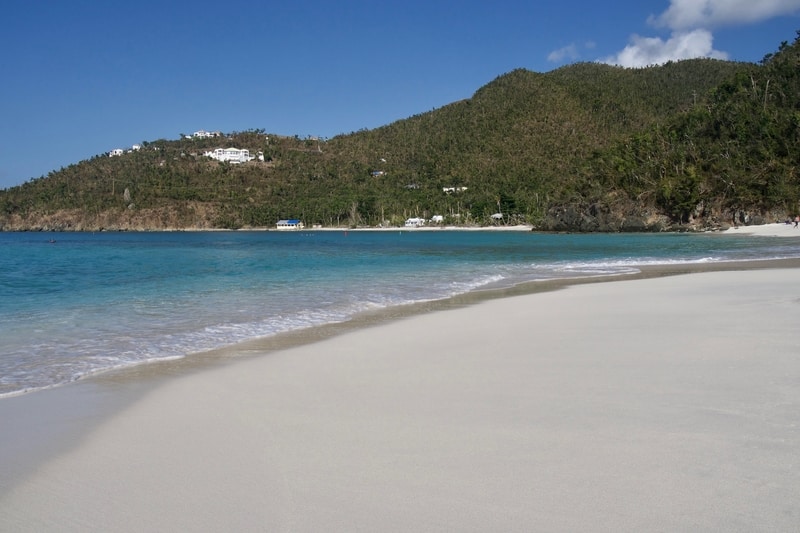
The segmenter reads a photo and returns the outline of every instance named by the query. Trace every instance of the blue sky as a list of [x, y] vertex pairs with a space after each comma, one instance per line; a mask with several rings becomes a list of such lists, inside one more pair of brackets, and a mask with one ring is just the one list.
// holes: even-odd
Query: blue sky
[[5, 51], [0, 58], [0, 188], [16, 185], [109, 150], [156, 139], [172, 139], [201, 129], [228, 132], [259, 128], [275, 134], [326, 137], [376, 127], [464, 99], [501, 74], [519, 67], [543, 73], [576, 61], [599, 61], [635, 67], [691, 57], [711, 57], [757, 62], [785, 41], [793, 42], [800, 27], [800, 0], [564, 0], [556, 2], [516, 1], [428, 1], [383, 2], [379, 0], [279, 2], [138, 0], [122, 2], [11, 0], [4, 3], [0, 44]]

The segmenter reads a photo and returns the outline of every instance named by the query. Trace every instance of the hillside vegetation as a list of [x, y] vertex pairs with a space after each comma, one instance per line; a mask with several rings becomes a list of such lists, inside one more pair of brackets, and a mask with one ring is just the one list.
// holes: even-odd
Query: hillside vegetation
[[[449, 224], [530, 223], [543, 230], [592, 231], [648, 231], [721, 227], [734, 221], [745, 223], [775, 220], [797, 213], [800, 197], [798, 173], [800, 130], [800, 43], [784, 44], [759, 65], [703, 59], [682, 61], [638, 70], [588, 63], [575, 64], [542, 74], [519, 69], [501, 76], [476, 91], [473, 97], [378, 128], [321, 140], [284, 137], [259, 130], [232, 133], [220, 138], [161, 140], [142, 143], [142, 148], [118, 157], [98, 156], [0, 192], [0, 229], [40, 229], [68, 230], [271, 227], [280, 218], [300, 218], [308, 225], [341, 226], [401, 225], [406, 218], [442, 215]], [[235, 147], [263, 153], [265, 159], [237, 165], [215, 161], [201, 154], [216, 147]], [[490, 216], [502, 212], [501, 222]]]

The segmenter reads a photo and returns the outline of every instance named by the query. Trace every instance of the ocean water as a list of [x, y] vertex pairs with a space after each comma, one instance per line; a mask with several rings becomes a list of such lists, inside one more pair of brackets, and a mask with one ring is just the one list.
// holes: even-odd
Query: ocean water
[[483, 288], [510, 286], [525, 281], [634, 272], [642, 265], [800, 257], [800, 243], [794, 239], [696, 234], [553, 235], [524, 232], [398, 230], [377, 232], [365, 231], [102, 233], [0, 233], [0, 398], [57, 386], [101, 372], [165, 359], [190, 357], [201, 352], [283, 332], [348, 320], [360, 312], [428, 300], [441, 299]]

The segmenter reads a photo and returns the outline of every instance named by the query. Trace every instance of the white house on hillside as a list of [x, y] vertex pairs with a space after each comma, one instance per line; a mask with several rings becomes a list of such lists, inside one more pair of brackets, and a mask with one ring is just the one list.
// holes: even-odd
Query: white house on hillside
[[221, 136], [221, 133], [217, 131], [218, 132], [209, 132], [204, 130], [200, 130], [195, 132], [190, 136], [193, 138], [210, 138], [217, 137]]
[[218, 148], [204, 153], [205, 156], [210, 157], [219, 161], [225, 161], [238, 164], [253, 160], [254, 158], [250, 156], [249, 150], [245, 149], [227, 148]]
[[107, 155], [110, 157], [120, 156], [126, 153], [131, 153], [135, 151], [139, 151], [142, 147], [138, 144], [133, 144], [129, 149], [125, 150], [119, 148], [109, 151]]

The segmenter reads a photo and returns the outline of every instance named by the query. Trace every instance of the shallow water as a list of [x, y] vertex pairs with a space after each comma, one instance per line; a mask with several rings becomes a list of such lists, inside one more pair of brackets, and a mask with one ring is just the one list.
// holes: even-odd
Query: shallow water
[[99, 372], [173, 358], [179, 358], [257, 338], [347, 320], [360, 312], [459, 295], [478, 289], [510, 286], [527, 281], [635, 272], [643, 265], [671, 264], [800, 257], [800, 244], [793, 239], [695, 234], [552, 235], [529, 232], [459, 231], [397, 231], [360, 231], [105, 233], [0, 233], [0, 397], [59, 385]]

